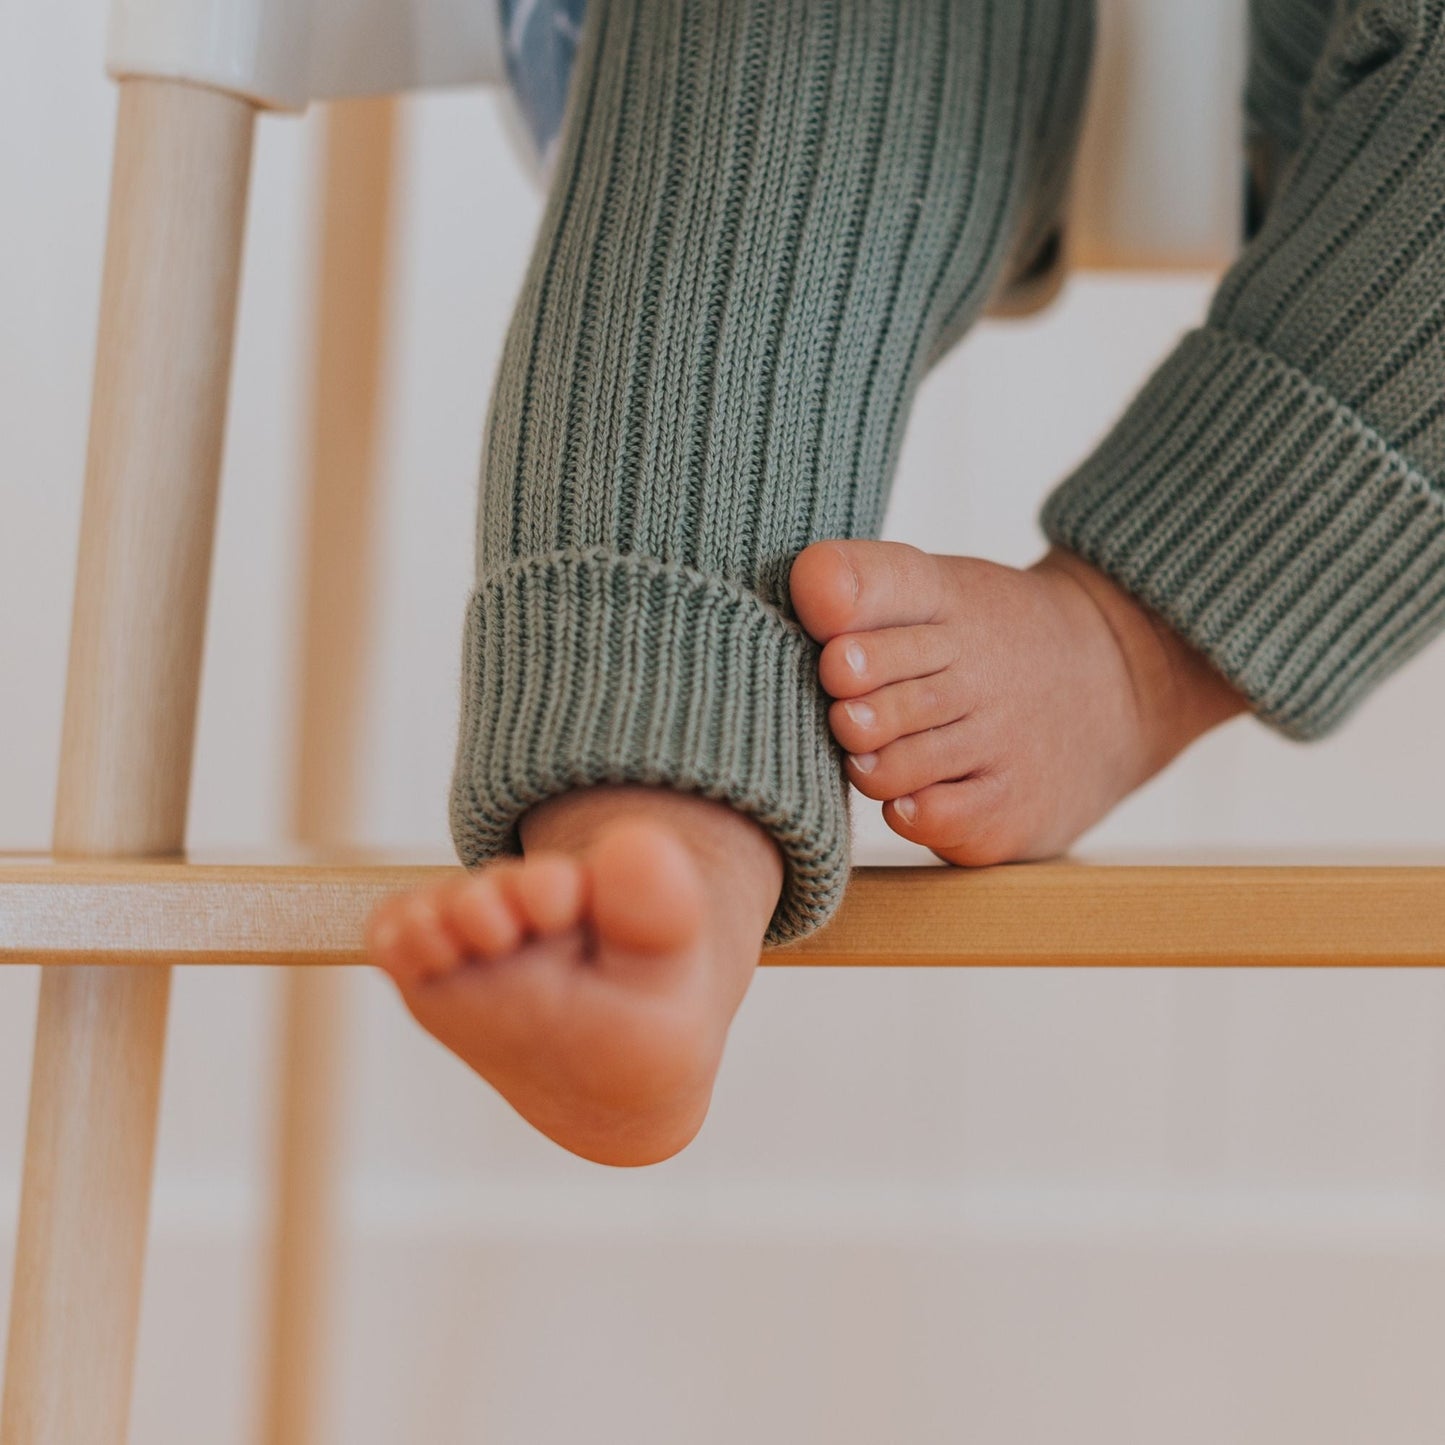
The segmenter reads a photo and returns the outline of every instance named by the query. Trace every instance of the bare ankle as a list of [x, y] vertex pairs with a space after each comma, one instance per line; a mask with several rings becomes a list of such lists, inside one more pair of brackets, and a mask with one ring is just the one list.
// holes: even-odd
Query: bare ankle
[[1052, 547], [1034, 568], [1066, 577], [1088, 596], [1114, 635], [1130, 677], [1140, 718], [1150, 744], [1151, 772], [1163, 767], [1197, 738], [1227, 720], [1248, 710], [1247, 701], [1203, 656], [1155, 614], [1103, 572], [1064, 548]]
[[756, 874], [760, 882], [773, 877], [780, 892], [782, 879], [782, 856], [769, 834], [754, 820], [725, 803], [695, 794], [658, 787], [627, 785], [598, 785], [558, 795], [535, 806], [521, 819], [520, 830], [524, 850], [544, 849], [573, 852], [583, 849], [610, 823], [642, 815], [670, 825], [703, 862]]

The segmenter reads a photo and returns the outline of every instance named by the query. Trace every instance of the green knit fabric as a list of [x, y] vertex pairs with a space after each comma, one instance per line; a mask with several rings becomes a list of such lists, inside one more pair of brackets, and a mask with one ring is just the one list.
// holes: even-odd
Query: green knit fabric
[[1268, 206], [1277, 192], [1283, 170], [1298, 148], [1304, 122], [1306, 90], [1324, 49], [1337, 5], [1336, 0], [1249, 0], [1249, 59], [1245, 92], [1245, 134], [1248, 185], [1246, 196], [1245, 235], [1250, 238], [1257, 234]]
[[1340, 4], [1299, 103], [1298, 151], [1286, 166], [1262, 228], [1216, 292], [1206, 326], [1186, 337], [1092, 456], [1046, 503], [1042, 522], [1049, 537], [1106, 570], [1211, 659], [1269, 723], [1300, 739], [1328, 733], [1385, 677], [1445, 626], [1445, 21], [1445, 0], [1353, 0]]
[[828, 918], [846, 882], [849, 857], [846, 791], [816, 675], [817, 650], [788, 612], [787, 575], [795, 554], [816, 538], [877, 534], [910, 399], [922, 374], [1048, 233], [1067, 177], [1090, 51], [1092, 9], [1081, 0], [595, 0], [590, 6], [554, 183], [505, 349], [489, 419], [478, 530], [478, 581], [465, 626], [462, 722], [450, 805], [454, 843], [468, 865], [514, 849], [519, 816], [546, 797], [602, 781], [662, 784], [724, 800], [763, 823], [782, 849], [787, 875], [769, 941], [797, 938]]
[[1323, 52], [1337, 7], [1336, 0], [1249, 0], [1250, 32], [1245, 104], [1247, 138], [1267, 138], [1285, 156], [1295, 153], [1299, 145], [1306, 89]]

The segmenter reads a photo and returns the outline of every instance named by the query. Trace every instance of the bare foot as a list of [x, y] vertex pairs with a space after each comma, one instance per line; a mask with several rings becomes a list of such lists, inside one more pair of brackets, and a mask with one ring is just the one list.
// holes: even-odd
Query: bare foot
[[756, 824], [719, 802], [652, 789], [616, 787], [573, 793], [536, 807], [522, 822], [526, 858], [494, 864], [380, 904], [367, 925], [371, 958], [391, 975], [416, 1019], [489, 1082], [533, 1125], [570, 1151], [601, 1163], [638, 1166], [668, 1158], [693, 1139], [706, 1115], [729, 1024], [747, 988], [781, 887], [782, 863], [774, 843]]
[[885, 803], [884, 816], [894, 831], [955, 863], [974, 866], [1057, 855], [1207, 729], [1246, 709], [1245, 700], [1193, 650], [1105, 575], [1061, 548], [1022, 571], [971, 558], [936, 556], [896, 542], [845, 541], [815, 543], [799, 556], [791, 573], [791, 594], [800, 622], [823, 647], [819, 677], [833, 699], [829, 720], [858, 790]]

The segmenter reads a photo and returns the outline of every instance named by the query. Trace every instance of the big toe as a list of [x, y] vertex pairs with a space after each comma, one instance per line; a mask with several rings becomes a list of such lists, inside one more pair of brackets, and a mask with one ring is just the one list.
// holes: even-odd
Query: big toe
[[704, 903], [702, 878], [692, 854], [671, 830], [651, 822], [629, 820], [606, 832], [591, 848], [593, 922], [601, 943], [633, 953], [654, 954], [674, 953], [691, 945], [701, 935]]
[[790, 574], [790, 594], [800, 622], [814, 639], [822, 644], [844, 633], [912, 625], [930, 621], [937, 615], [942, 597], [942, 577], [935, 557], [909, 544], [890, 542], [839, 540], [814, 543], [797, 556]]

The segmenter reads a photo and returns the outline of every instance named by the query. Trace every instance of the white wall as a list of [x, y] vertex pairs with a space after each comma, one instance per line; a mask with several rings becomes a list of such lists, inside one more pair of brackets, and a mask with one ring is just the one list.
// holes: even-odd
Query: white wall
[[[656, 1170], [620, 1175], [575, 1161], [539, 1139], [413, 1026], [376, 977], [351, 979], [347, 1232], [326, 1438], [358, 1445], [404, 1440], [525, 1445], [570, 1441], [952, 1442], [1420, 1442], [1445, 1432], [1445, 986], [1430, 974], [824, 973], [763, 973], [736, 1026], [709, 1126], [685, 1156]], [[364, 805], [368, 840], [442, 850], [481, 412], [537, 205], [481, 95], [432, 98], [411, 111], [379, 612]], [[100, 79], [100, 4], [7, 8], [0, 34], [0, 848], [44, 848], [53, 796], [113, 96]], [[313, 122], [267, 118], [261, 128], [193, 798], [194, 844], [262, 844], [282, 828], [294, 610], [299, 418], [316, 133]], [[219, 969], [181, 975], [176, 989], [134, 1438], [150, 1442], [241, 1442], [253, 1423], [259, 1217], [271, 1079], [273, 979]], [[894, 535], [1022, 562], [1038, 547], [1032, 520], [1041, 497], [1205, 301], [1203, 280], [1081, 280], [1046, 320], [982, 330], [931, 379], [914, 422], [890, 527]], [[1436, 848], [1445, 843], [1444, 645], [1386, 687], [1342, 737], [1304, 750], [1244, 721], [1210, 739], [1097, 832], [1091, 846], [1278, 845]], [[0, 1298], [7, 1282], [36, 978], [21, 968], [0, 975]]]

